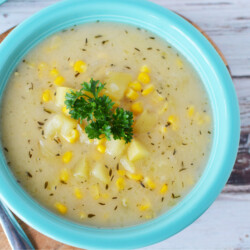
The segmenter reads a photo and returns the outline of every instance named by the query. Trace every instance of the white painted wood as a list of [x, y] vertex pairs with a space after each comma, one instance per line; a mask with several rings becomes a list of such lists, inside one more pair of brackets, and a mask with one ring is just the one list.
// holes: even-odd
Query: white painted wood
[[[185, 16], [197, 24], [211, 37], [221, 50], [228, 62], [231, 69], [239, 101], [241, 112], [242, 127], [244, 131], [249, 131], [250, 125], [250, 0], [168, 0], [151, 0]], [[250, 194], [242, 194], [241, 191], [248, 190], [245, 186], [238, 188], [235, 193], [227, 193], [232, 191], [232, 187], [227, 186], [224, 191], [208, 210], [195, 222], [186, 229], [169, 239], [158, 244], [143, 249], [146, 250], [179, 249], [250, 249]], [[0, 6], [0, 33], [16, 25], [37, 11], [53, 3], [57, 2], [57, 0], [9, 0], [6, 3]]]
[[250, 194], [238, 195], [221, 194], [217, 200], [212, 205], [197, 221], [190, 226], [174, 236], [162, 242], [142, 249], [146, 250], [181, 249], [250, 249]]

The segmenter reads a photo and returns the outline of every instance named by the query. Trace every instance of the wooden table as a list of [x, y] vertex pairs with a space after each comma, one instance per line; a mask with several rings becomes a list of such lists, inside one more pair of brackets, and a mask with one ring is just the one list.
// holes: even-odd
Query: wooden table
[[[250, 0], [225, 0], [221, 1], [213, 0], [154, 0], [152, 1], [177, 12], [185, 16], [200, 26], [212, 39], [218, 46], [224, 55], [229, 64], [239, 101], [241, 113], [241, 140], [237, 160], [228, 183], [221, 194], [209, 209], [195, 222], [190, 226], [178, 234], [167, 240], [152, 246], [144, 248], [148, 250], [173, 249], [250, 249]], [[10, 0], [0, 7], [0, 34], [19, 23], [26, 18], [37, 11], [53, 3], [58, 2], [55, 0]], [[31, 239], [37, 249], [74, 249], [46, 237], [21, 222], [22, 227]], [[0, 228], [0, 249], [10, 249], [4, 234]]]

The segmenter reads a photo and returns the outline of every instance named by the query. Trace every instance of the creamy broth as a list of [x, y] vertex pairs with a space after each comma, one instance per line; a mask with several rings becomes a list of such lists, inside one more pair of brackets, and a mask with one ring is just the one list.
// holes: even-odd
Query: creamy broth
[[[18, 66], [9, 82], [2, 105], [2, 142], [8, 163], [18, 181], [40, 204], [65, 217], [80, 223], [101, 227], [117, 227], [137, 224], [153, 218], [172, 208], [176, 204], [191, 190], [203, 172], [210, 150], [212, 134], [212, 120], [209, 101], [200, 79], [190, 64], [174, 49], [162, 39], [143, 29], [121, 24], [97, 22], [73, 27], [58, 33], [48, 38], [31, 51]], [[65, 91], [62, 86], [80, 90], [82, 81], [90, 81], [90, 77], [107, 83], [106, 94], [110, 96], [118, 106], [134, 111], [134, 137], [131, 143], [126, 144], [122, 141], [89, 140], [82, 126], [68, 116], [67, 111], [63, 106]], [[66, 136], [70, 132], [70, 138]]]

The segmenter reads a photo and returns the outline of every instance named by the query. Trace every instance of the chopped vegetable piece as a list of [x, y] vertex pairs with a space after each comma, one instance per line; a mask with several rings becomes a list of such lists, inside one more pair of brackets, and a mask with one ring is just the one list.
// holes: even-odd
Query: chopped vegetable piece
[[129, 83], [131, 82], [132, 78], [130, 74], [119, 72], [113, 72], [109, 74], [107, 79], [105, 80], [106, 82], [106, 87], [105, 94], [112, 98], [114, 100], [120, 100], [123, 98], [125, 91], [127, 88]]
[[125, 183], [124, 178], [120, 177], [119, 177], [116, 182], [116, 186], [119, 191], [124, 189], [125, 187]]
[[141, 114], [143, 111], [143, 107], [141, 102], [136, 102], [132, 104], [131, 107], [131, 111], [136, 115]]
[[79, 160], [74, 167], [73, 175], [76, 177], [82, 178], [86, 180], [87, 178], [88, 180], [89, 174], [89, 166], [86, 160], [86, 158], [83, 158]]
[[122, 155], [125, 150], [127, 146], [123, 140], [115, 140], [111, 139], [111, 140], [106, 142], [106, 149], [107, 153], [115, 157], [120, 157], [118, 156]]
[[81, 73], [84, 73], [86, 71], [87, 67], [86, 63], [80, 60], [78, 61], [76, 61], [74, 65], [74, 71]]
[[74, 190], [74, 194], [77, 199], [82, 199], [83, 197], [83, 195], [80, 189], [79, 188], [75, 188]]
[[143, 179], [143, 176], [140, 174], [138, 174], [126, 173], [126, 176], [130, 179], [134, 180], [139, 181]]
[[141, 91], [142, 88], [140, 83], [137, 81], [136, 81], [129, 83], [129, 85], [128, 86], [134, 90], [137, 91]]
[[149, 86], [148, 84], [144, 90], [143, 89], [142, 95], [144, 96], [148, 95], [154, 91], [155, 90], [155, 86], [153, 84], [149, 84]]
[[106, 149], [106, 147], [104, 145], [100, 144], [98, 145], [97, 146], [97, 150], [101, 153], [105, 153]]
[[150, 70], [148, 66], [147, 65], [143, 65], [140, 69], [140, 71], [146, 73], [150, 73]]
[[168, 190], [168, 186], [169, 185], [165, 184], [161, 187], [160, 192], [160, 194], [165, 194]]
[[98, 162], [99, 163], [96, 163], [92, 171], [92, 175], [94, 176], [101, 181], [106, 184], [108, 184], [110, 181], [108, 169], [102, 164]]
[[65, 81], [64, 77], [60, 76], [57, 76], [55, 80], [54, 81], [55, 84], [59, 86], [61, 86]]
[[135, 131], [141, 133], [148, 132], [153, 128], [156, 126], [157, 122], [157, 114], [147, 111], [149, 110], [144, 110], [142, 114], [140, 115], [136, 121], [134, 128]]
[[134, 173], [135, 172], [135, 168], [134, 164], [127, 159], [127, 157], [123, 156], [120, 160], [120, 162], [125, 169], [131, 173]]
[[128, 159], [133, 162], [144, 158], [148, 156], [149, 154], [149, 152], [147, 150], [138, 140], [134, 139], [131, 143], [128, 148]]
[[193, 105], [192, 105], [188, 107], [187, 112], [188, 117], [190, 118], [194, 116], [195, 109]]
[[131, 100], [135, 100], [138, 99], [139, 95], [138, 93], [131, 88], [127, 88], [129, 89], [126, 91], [126, 97]]
[[69, 92], [74, 91], [76, 90], [71, 88], [65, 87], [57, 87], [56, 91], [55, 104], [59, 107], [65, 107], [65, 97], [66, 93], [71, 93]]
[[143, 83], [144, 84], [148, 84], [150, 81], [150, 77], [147, 73], [143, 72], [141, 72], [140, 74], [139, 72], [138, 78], [137, 78], [139, 82]]
[[47, 102], [51, 100], [52, 99], [51, 96], [51, 91], [48, 89], [44, 91], [42, 95], [42, 100], [43, 102]]
[[71, 151], [68, 151], [64, 153], [62, 157], [62, 161], [65, 163], [69, 163], [71, 160], [73, 155]]
[[60, 76], [59, 75], [59, 71], [55, 68], [54, 68], [50, 71], [50, 75], [54, 77]]
[[155, 184], [149, 177], [145, 177], [143, 182], [146, 186], [147, 187], [153, 190], [154, 188], [155, 190], [156, 185]]
[[67, 212], [67, 207], [61, 203], [57, 202], [56, 202], [54, 206], [55, 206], [55, 207], [58, 211], [59, 212], [62, 214], [66, 214]]
[[60, 181], [61, 181], [65, 183], [67, 183], [67, 182], [69, 178], [69, 174], [68, 170], [64, 168], [64, 169], [61, 170], [60, 177]]

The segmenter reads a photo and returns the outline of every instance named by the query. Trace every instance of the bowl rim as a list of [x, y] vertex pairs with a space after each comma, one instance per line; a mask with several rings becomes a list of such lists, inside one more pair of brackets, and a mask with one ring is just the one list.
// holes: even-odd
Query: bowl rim
[[[66, 0], [50, 6], [29, 18], [12, 31], [0, 46], [0, 53], [2, 57], [0, 64], [0, 75], [3, 76], [0, 88], [1, 100], [8, 79], [11, 73], [24, 54], [46, 36], [76, 23], [88, 22], [97, 20], [126, 23], [145, 28], [166, 40], [188, 59], [195, 68], [202, 79], [210, 99], [214, 118], [214, 129], [212, 150], [205, 170], [201, 178], [190, 193], [172, 209], [155, 219], [145, 223], [130, 227], [111, 229], [101, 229], [84, 226], [65, 220], [44, 208], [35, 201], [19, 186], [8, 167], [2, 149], [0, 153], [0, 174], [2, 178], [0, 185], [0, 197], [9, 207], [18, 216], [26, 223], [42, 233], [54, 239], [73, 246], [96, 249], [121, 249], [136, 248], [152, 244], [165, 239], [185, 228], [201, 215], [214, 201], [224, 186], [231, 172], [236, 156], [239, 142], [240, 126], [240, 119], [237, 98], [231, 78], [222, 60], [213, 47], [201, 33], [184, 19], [169, 10], [148, 1], [142, 0], [135, 1], [131, 0], [118, 1], [114, 0], [94, 0], [90, 1], [74, 0]], [[86, 16], [80, 16], [80, 9]], [[57, 23], [49, 26], [53, 22]], [[19, 43], [15, 43], [18, 38]]]

